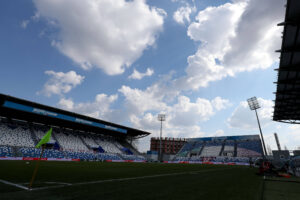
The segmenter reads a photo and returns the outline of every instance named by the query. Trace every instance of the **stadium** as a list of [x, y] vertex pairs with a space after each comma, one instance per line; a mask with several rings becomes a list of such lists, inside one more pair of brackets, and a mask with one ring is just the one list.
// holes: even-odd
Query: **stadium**
[[[275, 138], [278, 146], [277, 150], [273, 149], [272, 155], [267, 152], [257, 113], [256, 114], [260, 132], [256, 131], [250, 135], [234, 135], [207, 137], [173, 138], [152, 137], [150, 148], [147, 153], [140, 152], [135, 142], [152, 134], [151, 132], [130, 127], [62, 109], [0, 93], [0, 199], [135, 199], [180, 199], [265, 200], [300, 199], [300, 151], [281, 150], [277, 134]], [[288, 0], [286, 6], [286, 14], [284, 22], [277, 25], [284, 27], [281, 49], [277, 51], [280, 55], [280, 61], [278, 70], [278, 79], [275, 84], [277, 88], [273, 117], [273, 121], [291, 124], [300, 124], [299, 68], [298, 64], [300, 41], [300, 2], [296, 0]], [[250, 109], [255, 110], [260, 106], [249, 103]]]
[[[163, 198], [167, 197], [178, 198], [168, 193], [176, 186], [172, 182], [182, 181], [188, 182], [187, 186], [181, 186], [183, 190], [195, 190], [194, 186], [211, 187], [208, 191], [213, 191], [215, 180], [219, 181], [225, 196], [228, 189], [227, 184], [232, 184], [228, 176], [236, 179], [235, 183], [228, 188], [232, 190], [240, 184], [245, 184], [239, 195], [233, 195], [237, 199], [254, 199], [258, 191], [262, 191], [263, 181], [261, 177], [255, 175], [256, 169], [248, 167], [254, 164], [255, 160], [262, 157], [263, 153], [261, 141], [259, 135], [194, 138], [187, 139], [175, 156], [170, 160], [165, 160], [161, 163], [152, 162], [143, 155], [130, 143], [136, 139], [149, 135], [150, 133], [107, 122], [32, 102], [1, 94], [1, 105], [0, 109], [1, 117], [0, 136], [1, 181], [4, 199], [32, 198], [49, 192], [49, 198], [58, 198], [55, 194], [58, 190], [61, 196], [67, 195], [69, 190], [73, 191], [75, 187], [79, 187], [78, 193], [73, 193], [72, 198], [96, 198], [94, 192], [100, 186], [99, 194], [107, 199], [116, 199], [119, 194], [128, 190], [132, 187], [136, 188], [136, 193], [128, 193], [124, 198], [127, 199], [147, 193], [154, 187], [162, 187], [166, 183], [170, 188], [152, 195], [148, 194], [144, 199]], [[44, 145], [43, 150], [35, 147], [50, 127], [53, 129], [51, 139]], [[36, 162], [41, 162], [37, 178], [32, 187], [28, 187], [31, 174]], [[210, 192], [206, 193], [196, 194], [205, 197], [218, 198]], [[246, 176], [249, 181], [239, 180], [239, 176]], [[123, 189], [115, 194], [115, 187]], [[87, 195], [89, 190], [93, 191], [93, 195]], [[24, 195], [23, 191], [31, 193]], [[190, 198], [195, 195], [193, 192], [192, 196], [186, 195]], [[105, 193], [106, 189], [112, 192]]]

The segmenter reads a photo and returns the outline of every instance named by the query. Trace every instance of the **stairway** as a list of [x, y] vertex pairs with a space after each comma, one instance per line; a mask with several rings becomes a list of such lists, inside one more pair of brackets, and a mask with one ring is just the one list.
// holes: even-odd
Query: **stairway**
[[224, 150], [226, 141], [223, 141], [222, 146], [220, 151], [219, 156], [222, 156], [222, 154]]
[[92, 148], [86, 143], [82, 137], [83, 136], [79, 136], [80, 139], [85, 146], [90, 150], [92, 150]]
[[188, 157], [187, 155], [188, 159], [189, 160], [190, 160], [192, 156], [192, 153], [194, 152], [192, 152], [195, 147], [197, 143], [198, 142], [194, 142], [191, 148], [190, 147], [190, 151], [188, 153]]
[[234, 147], [234, 157], [237, 157], [237, 142], [235, 140]]
[[199, 152], [198, 151], [198, 156], [200, 156], [205, 146], [205, 144], [203, 144]]
[[125, 141], [126, 142], [122, 142], [122, 144], [120, 141], [120, 144], [124, 147], [130, 149], [130, 151], [132, 151], [134, 155], [141, 155], [140, 151], [139, 153], [138, 150], [135, 149], [132, 145]]
[[62, 147], [58, 140], [57, 139], [55, 134], [57, 134], [53, 131], [51, 135], [52, 138], [53, 136], [53, 138], [59, 146], [61, 149]]
[[33, 125], [29, 125], [29, 128], [32, 140], [33, 140], [35, 145], [37, 145], [39, 141], [36, 136], [34, 132], [34, 130], [32, 126]]
[[179, 150], [172, 160], [172, 161], [176, 160], [178, 154], [179, 155], [180, 154], [184, 147], [187, 143], [184, 143], [180, 150]]
[[21, 152], [18, 150], [21, 148], [17, 147], [13, 146], [12, 148], [11, 146], [12, 152], [13, 157], [22, 157], [23, 156]]

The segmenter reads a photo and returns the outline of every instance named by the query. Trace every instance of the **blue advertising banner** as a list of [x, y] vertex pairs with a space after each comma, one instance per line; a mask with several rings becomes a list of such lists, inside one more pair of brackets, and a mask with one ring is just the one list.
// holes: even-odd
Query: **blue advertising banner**
[[195, 138], [193, 138], [188, 141], [215, 141], [219, 140], [222, 141], [226, 139], [227, 140], [260, 140], [260, 139], [259, 135], [242, 135], [238, 136], [228, 136], [212, 137]]
[[100, 123], [87, 120], [70, 116], [42, 109], [36, 108], [29, 106], [16, 103], [9, 101], [5, 101], [3, 105], [5, 107], [23, 111], [33, 113], [47, 116], [60, 119], [74, 122], [84, 124], [102, 128], [119, 132], [126, 134], [128, 130], [120, 128], [107, 125]]

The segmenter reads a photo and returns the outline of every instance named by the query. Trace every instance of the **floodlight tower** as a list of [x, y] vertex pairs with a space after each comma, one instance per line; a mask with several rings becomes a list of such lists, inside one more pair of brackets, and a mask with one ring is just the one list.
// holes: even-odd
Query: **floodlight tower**
[[267, 156], [267, 153], [264, 140], [260, 124], [257, 112], [257, 109], [261, 108], [260, 107], [259, 103], [258, 102], [256, 97], [252, 97], [252, 98], [247, 99], [250, 109], [251, 110], [255, 110], [257, 120], [260, 132], [261, 138], [263, 144], [264, 156], [264, 158], [266, 154]]
[[158, 119], [161, 123], [160, 134], [160, 140], [159, 155], [159, 160], [162, 161], [162, 122], [166, 120], [166, 115], [164, 114], [158, 114]]
[[275, 138], [277, 146], [279, 151], [281, 151], [281, 147], [280, 144], [277, 133], [274, 133]]

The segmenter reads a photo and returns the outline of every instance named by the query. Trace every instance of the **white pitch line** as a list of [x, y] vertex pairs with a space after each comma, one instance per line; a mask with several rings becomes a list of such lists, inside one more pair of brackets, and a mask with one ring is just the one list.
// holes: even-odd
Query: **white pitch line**
[[30, 189], [32, 190], [42, 190], [49, 189], [60, 188], [70, 186], [84, 185], [101, 183], [119, 181], [123, 181], [132, 180], [143, 179], [160, 177], [169, 176], [180, 175], [187, 174], [194, 175], [197, 173], [209, 172], [214, 171], [218, 171], [229, 170], [227, 169], [213, 169], [209, 170], [205, 170], [195, 171], [191, 171], [194, 173], [188, 172], [173, 173], [163, 174], [154, 175], [135, 177], [124, 178], [114, 179], [110, 179], [94, 181], [84, 182], [75, 183], [67, 185], [50, 186], [35, 188]]
[[29, 188], [18, 184], [13, 183], [8, 181], [2, 180], [0, 178], [0, 182], [1, 182], [5, 184], [17, 187], [25, 190], [29, 190]]
[[56, 184], [69, 185], [73, 185], [71, 183], [59, 182], [46, 182], [44, 183], [51, 184]]

